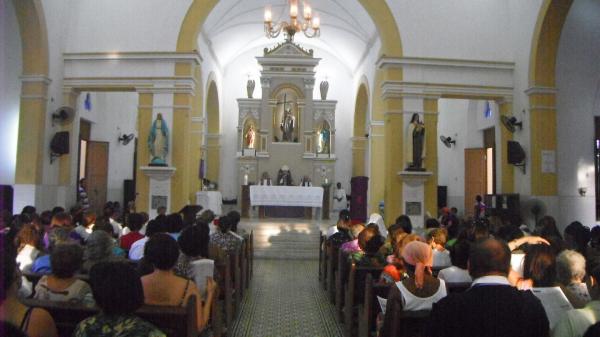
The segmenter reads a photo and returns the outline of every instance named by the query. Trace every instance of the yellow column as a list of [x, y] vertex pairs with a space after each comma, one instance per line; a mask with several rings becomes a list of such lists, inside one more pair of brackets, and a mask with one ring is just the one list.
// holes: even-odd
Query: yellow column
[[43, 76], [23, 76], [22, 81], [19, 120], [16, 167], [15, 174], [15, 184], [31, 184], [38, 185], [42, 183], [43, 160], [49, 160], [48, 151], [45, 151], [44, 146], [46, 114], [47, 92], [50, 80]]
[[425, 98], [423, 101], [424, 120], [426, 133], [425, 138], [425, 147], [426, 151], [425, 166], [427, 172], [432, 172], [432, 174], [425, 183], [424, 189], [425, 203], [424, 207], [425, 213], [429, 212], [430, 216], [437, 217], [437, 196], [438, 174], [438, 160], [437, 156], [438, 138], [437, 129], [438, 125], [438, 99]]
[[[74, 184], [75, 182], [71, 180], [72, 159], [77, 157], [77, 154], [70, 151], [70, 153], [62, 156], [59, 159], [59, 185], [68, 186]], [[71, 89], [66, 89], [63, 93], [63, 105], [76, 109], [77, 99], [78, 93]], [[69, 132], [69, 137], [72, 142], [79, 142], [79, 135], [73, 135], [75, 120], [67, 125], [61, 126], [61, 131], [65, 131]], [[70, 150], [77, 149], [78, 149], [77, 144], [70, 143]], [[72, 189], [73, 193], [76, 189]]]
[[542, 173], [542, 151], [554, 151], [556, 154], [556, 107], [555, 109], [556, 100], [555, 93], [550, 91], [533, 89], [530, 93], [529, 99], [530, 103], [530, 116], [531, 152], [530, 156], [531, 160], [531, 195], [544, 196], [552, 196], [557, 194], [557, 178], [556, 173]]
[[[391, 97], [384, 97], [383, 92], [374, 96], [377, 102], [381, 98], [381, 111], [385, 111], [384, 128], [385, 132], [384, 143], [384, 154], [383, 163], [385, 168], [384, 177], [385, 217], [387, 225], [393, 223], [396, 217], [402, 214], [402, 180], [397, 173], [403, 170], [403, 139], [404, 135], [403, 110], [403, 99], [397, 96]], [[376, 88], [382, 88], [382, 84], [386, 81], [402, 81], [402, 69], [398, 68], [382, 69], [383, 82], [376, 82]]]
[[136, 182], [136, 210], [147, 212], [149, 211], [149, 178], [138, 168], [141, 166], [146, 166], [150, 161], [150, 153], [147, 145], [147, 141], [152, 121], [153, 93], [139, 93], [138, 102], [138, 109], [137, 128], [138, 132], [137, 153]]
[[199, 178], [199, 167], [202, 156], [202, 135], [204, 123], [202, 119], [203, 111], [203, 88], [201, 84], [201, 66], [195, 66], [194, 77], [197, 81], [195, 93], [192, 99], [191, 114], [192, 114], [191, 133], [191, 150], [190, 155], [191, 159], [189, 168], [190, 184], [190, 198], [194, 204], [195, 202], [195, 192], [201, 190], [201, 182]]
[[191, 180], [190, 175], [192, 158], [191, 153], [191, 106], [193, 97], [191, 93], [175, 93], [174, 98], [173, 123], [172, 134], [172, 153], [171, 157], [172, 161], [171, 165], [177, 168], [171, 180], [171, 211], [177, 211], [190, 202], [191, 196]]
[[[500, 126], [500, 146], [495, 147], [500, 150], [501, 165], [500, 163], [501, 185], [500, 193], [514, 193], [514, 167], [510, 164], [508, 162], [507, 142], [513, 139], [513, 134], [504, 127]], [[504, 100], [499, 102], [499, 111], [501, 116], [512, 116], [512, 102]]]
[[352, 176], [366, 176], [365, 165], [366, 160], [365, 156], [366, 146], [368, 145], [366, 137], [352, 137], [352, 157], [353, 161], [352, 165]]

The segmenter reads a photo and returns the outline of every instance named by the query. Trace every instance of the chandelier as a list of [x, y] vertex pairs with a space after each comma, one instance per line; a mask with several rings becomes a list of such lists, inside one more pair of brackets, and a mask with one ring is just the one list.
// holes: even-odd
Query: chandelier
[[292, 42], [295, 34], [298, 32], [302, 31], [306, 37], [311, 38], [318, 37], [320, 34], [320, 20], [317, 15], [313, 16], [312, 9], [308, 3], [304, 2], [303, 9], [304, 22], [301, 22], [298, 18], [298, 0], [289, 0], [290, 11], [289, 12], [290, 18], [289, 22], [283, 21], [274, 24], [272, 21], [272, 14], [270, 6], [266, 6], [264, 14], [264, 27], [267, 38], [277, 38], [282, 31], [285, 33], [285, 38], [286, 42]]

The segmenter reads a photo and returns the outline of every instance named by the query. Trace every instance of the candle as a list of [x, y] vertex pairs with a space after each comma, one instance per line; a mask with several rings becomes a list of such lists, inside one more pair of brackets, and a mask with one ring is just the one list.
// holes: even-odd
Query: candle
[[269, 23], [272, 22], [272, 14], [270, 6], [266, 6], [265, 8], [264, 17], [264, 21], [265, 23]]
[[309, 4], [305, 3], [304, 6], [304, 17], [306, 20], [310, 20], [312, 16], [312, 12], [311, 8]]
[[297, 0], [290, 0], [290, 17], [295, 18], [297, 17], [298, 13], [298, 7]]
[[320, 18], [317, 16], [316, 15], [312, 21], [312, 28], [315, 30], [319, 29], [320, 23]]
[[248, 185], [248, 174], [244, 174], [244, 183], [242, 184], [247, 185]]

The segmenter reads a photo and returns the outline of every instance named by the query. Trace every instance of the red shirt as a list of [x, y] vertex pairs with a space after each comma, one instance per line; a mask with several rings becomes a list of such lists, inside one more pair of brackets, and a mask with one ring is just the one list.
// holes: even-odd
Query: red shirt
[[143, 235], [138, 232], [131, 232], [121, 237], [121, 240], [120, 247], [125, 250], [129, 250], [130, 249], [132, 244], [140, 239], [144, 238], [144, 235]]

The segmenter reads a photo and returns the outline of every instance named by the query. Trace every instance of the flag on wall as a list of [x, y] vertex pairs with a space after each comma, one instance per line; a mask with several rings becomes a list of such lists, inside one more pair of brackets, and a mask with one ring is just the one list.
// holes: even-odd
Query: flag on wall
[[91, 101], [90, 93], [86, 93], [85, 99], [84, 102], [84, 106], [85, 110], [90, 111], [91, 111], [92, 106]]
[[486, 101], [484, 111], [484, 117], [487, 119], [492, 117], [492, 110], [489, 101]]

